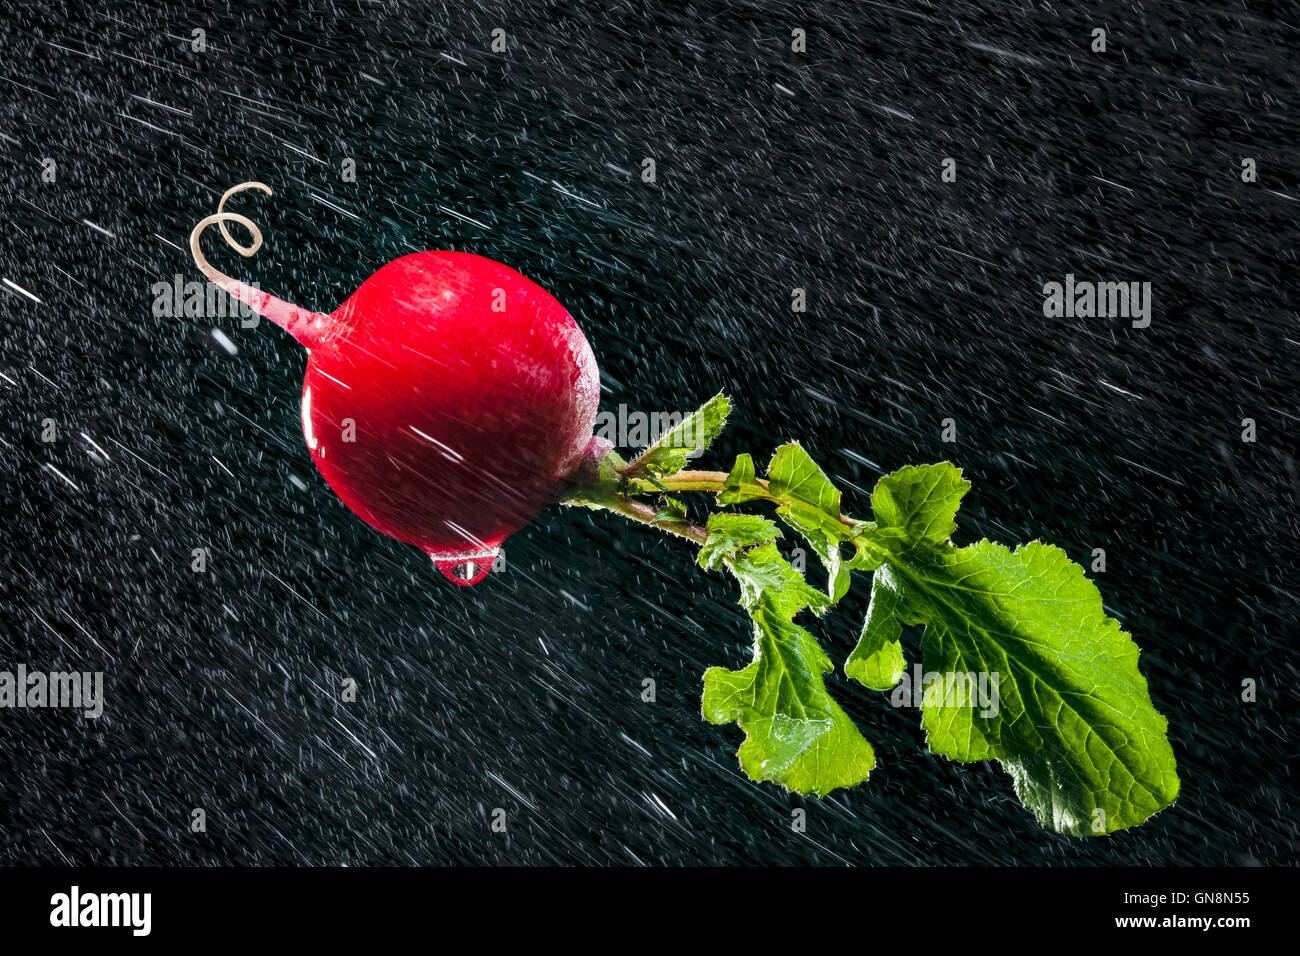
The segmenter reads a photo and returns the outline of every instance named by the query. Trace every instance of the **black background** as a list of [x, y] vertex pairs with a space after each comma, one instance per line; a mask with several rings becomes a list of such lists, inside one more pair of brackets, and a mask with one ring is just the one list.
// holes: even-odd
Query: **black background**
[[[42, 301], [0, 285], [0, 665], [105, 670], [107, 710], [97, 723], [65, 711], [0, 712], [0, 862], [57, 864], [700, 863], [1252, 864], [1294, 860], [1296, 421], [1297, 10], [1295, 6], [947, 4], [402, 6], [377, 4], [6, 6], [0, 21], [0, 273]], [[415, 550], [379, 536], [346, 511], [310, 465], [299, 423], [303, 351], [275, 327], [153, 316], [153, 283], [199, 276], [183, 246], [226, 187], [249, 178], [270, 182], [277, 195], [233, 202], [265, 228], [267, 245], [250, 261], [210, 243], [214, 263], [300, 305], [330, 311], [388, 259], [427, 247], [472, 251], [507, 263], [547, 287], [578, 319], [598, 356], [606, 409], [686, 410], [723, 388], [739, 409], [710, 462], [802, 439], [861, 516], [876, 477], [903, 464], [953, 459], [973, 481], [956, 540], [1052, 541], [1081, 563], [1105, 547], [1104, 600], [1138, 643], [1156, 707], [1168, 716], [1183, 788], [1178, 804], [1137, 830], [1086, 842], [1041, 830], [996, 765], [957, 765], [927, 754], [917, 715], [834, 675], [829, 684], [875, 746], [880, 764], [867, 785], [817, 801], [746, 781], [733, 758], [741, 733], [698, 718], [702, 670], [747, 660], [747, 627], [728, 581], [695, 568], [689, 547], [603, 514], [553, 509], [507, 543], [508, 570], [469, 590], [448, 586]], [[1154, 321], [1043, 318], [1041, 285], [1065, 276], [1153, 282]], [[863, 579], [835, 614], [813, 626], [837, 662], [850, 650], [866, 606]], [[193, 547], [212, 552], [208, 574], [189, 570]], [[492, 808], [508, 810], [508, 834], [489, 832]], [[344, 677], [359, 681], [358, 702], [337, 702]], [[790, 52], [791, 28], [808, 30], [808, 53]], [[808, 807], [808, 833], [790, 831], [794, 806]], [[940, 183], [942, 158], [958, 159], [958, 182]], [[791, 312], [791, 288], [808, 289], [808, 312]], [[1096, 26], [1109, 30], [1107, 54], [1088, 49]], [[1240, 181], [1244, 156], [1257, 159], [1259, 183]], [[188, 832], [193, 807], [207, 811], [207, 833]], [[657, 680], [658, 702], [640, 702], [642, 678]], [[232, 357], [212, 339], [215, 324], [239, 347]], [[1258, 703], [1240, 701], [1242, 679], [1258, 681]], [[956, 445], [939, 440], [943, 418], [958, 422]], [[488, 49], [494, 27], [508, 32], [507, 53]], [[657, 160], [656, 184], [638, 176], [645, 156]], [[1240, 441], [1245, 417], [1257, 421], [1258, 443]], [[207, 52], [189, 49], [194, 27], [207, 30]], [[38, 438], [46, 417], [60, 427], [53, 445]], [[344, 157], [357, 161], [356, 183], [340, 181]]]

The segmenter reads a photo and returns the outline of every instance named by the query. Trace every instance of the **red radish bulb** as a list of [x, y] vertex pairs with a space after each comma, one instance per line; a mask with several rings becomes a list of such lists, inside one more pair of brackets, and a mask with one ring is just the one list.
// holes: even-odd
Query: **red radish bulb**
[[[425, 550], [448, 579], [467, 586], [486, 576], [502, 542], [556, 498], [560, 486], [579, 464], [590, 441], [599, 399], [599, 373], [592, 350], [573, 318], [549, 293], [523, 275], [490, 259], [458, 252], [420, 252], [384, 265], [331, 315], [307, 311], [226, 276], [209, 265], [199, 249], [199, 235], [209, 224], [219, 224], [226, 241], [247, 257], [261, 248], [261, 231], [248, 218], [223, 211], [226, 199], [244, 188], [271, 189], [260, 183], [245, 183], [226, 191], [216, 214], [198, 222], [191, 235], [191, 250], [206, 278], [290, 332], [309, 352], [302, 402], [303, 431], [314, 462], [331, 487], [353, 512], [379, 531]], [[252, 243], [241, 246], [227, 231], [226, 222], [237, 222], [251, 232]]]

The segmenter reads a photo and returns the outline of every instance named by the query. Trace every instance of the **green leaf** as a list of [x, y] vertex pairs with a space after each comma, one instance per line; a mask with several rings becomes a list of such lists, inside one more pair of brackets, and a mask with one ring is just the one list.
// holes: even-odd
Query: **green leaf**
[[755, 481], [755, 470], [750, 454], [742, 454], [737, 457], [734, 467], [724, 482], [724, 490], [717, 494], [717, 501], [721, 504], [736, 504], [767, 496], [767, 491]]
[[772, 542], [781, 536], [775, 524], [769, 520], [758, 516], [741, 514], [715, 513], [710, 515], [706, 527], [707, 537], [697, 558], [699, 565], [709, 569], [717, 569], [743, 549]]
[[683, 503], [671, 497], [665, 496], [663, 500], [663, 506], [651, 520], [651, 524], [656, 524], [660, 522], [683, 522], [687, 520], [686, 512]]
[[906, 664], [900, 641], [901, 623], [898, 618], [899, 586], [890, 568], [886, 565], [873, 576], [871, 598], [864, 626], [858, 642], [845, 664], [845, 674], [874, 690], [885, 691], [897, 685], [905, 670]]
[[875, 522], [858, 522], [851, 532], [850, 542], [856, 549], [854, 556], [845, 564], [851, 570], [862, 570], [873, 571], [882, 565], [887, 556], [891, 553], [884, 544]]
[[663, 435], [640, 455], [634, 464], [656, 478], [672, 474], [684, 468], [689, 456], [706, 450], [722, 430], [731, 409], [730, 400], [720, 392], [707, 402], [699, 409]]
[[812, 635], [791, 620], [802, 607], [824, 607], [829, 598], [811, 587], [779, 555], [774, 544], [766, 544], [734, 557], [732, 565], [742, 585], [742, 604], [750, 611], [754, 627], [754, 661], [739, 672], [714, 666], [704, 674], [703, 717], [716, 725], [735, 721], [747, 735], [737, 754], [744, 770], [752, 779], [770, 781], [799, 792], [822, 794], [864, 781], [874, 765], [874, 751], [826, 689], [823, 676], [833, 666]]
[[840, 554], [839, 543], [850, 538], [853, 529], [843, 522], [840, 510], [841, 495], [806, 451], [797, 443], [790, 443], [779, 448], [770, 465], [768, 475], [770, 495], [783, 502], [777, 513], [782, 520], [802, 535], [827, 570], [828, 576], [827, 590], [833, 601], [838, 601], [850, 587], [850, 574]]
[[[1165, 719], [1154, 709], [1146, 682], [1138, 668], [1139, 649], [1104, 609], [1099, 591], [1061, 550], [1036, 541], [1013, 552], [999, 544], [983, 541], [964, 549], [945, 545], [897, 551], [889, 559], [879, 615], [885, 615], [890, 600], [901, 623], [926, 625], [921, 646], [925, 671], [947, 675], [984, 674], [989, 692], [997, 674], [995, 707], [954, 683], [954, 696], [928, 694], [921, 710], [930, 750], [961, 762], [997, 758], [1011, 774], [1018, 796], [1046, 827], [1078, 836], [1105, 834], [1139, 824], [1174, 801], [1180, 788]], [[950, 522], [921, 516], [919, 526], [932, 541]], [[887, 643], [894, 632], [871, 615], [872, 641]], [[858, 658], [869, 672], [874, 644], [869, 641]], [[899, 514], [937, 515], [941, 509], [927, 505]], [[938, 496], [951, 501], [951, 491]]]
[[802, 504], [806, 509], [824, 514], [837, 521], [841, 518], [840, 507], [840, 492], [831, 483], [809, 455], [796, 441], [782, 446], [778, 449], [769, 467], [768, 478], [770, 491], [773, 496], [784, 502]]
[[799, 611], [808, 608], [816, 614], [822, 614], [831, 602], [826, 594], [807, 584], [802, 575], [785, 561], [774, 544], [764, 544], [736, 557], [730, 566], [741, 584], [741, 603], [752, 611], [764, 598], [782, 613], [791, 618]]
[[848, 591], [851, 582], [849, 569], [843, 560], [839, 548], [839, 542], [849, 536], [849, 529], [838, 521], [833, 521], [822, 512], [796, 506], [778, 507], [777, 514], [786, 524], [801, 534], [827, 570], [828, 578], [827, 590], [833, 602], [838, 601]]
[[944, 544], [955, 529], [955, 515], [970, 484], [953, 464], [944, 462], [925, 466], [907, 466], [879, 480], [872, 494], [872, 502], [879, 538], [898, 539], [904, 548]]

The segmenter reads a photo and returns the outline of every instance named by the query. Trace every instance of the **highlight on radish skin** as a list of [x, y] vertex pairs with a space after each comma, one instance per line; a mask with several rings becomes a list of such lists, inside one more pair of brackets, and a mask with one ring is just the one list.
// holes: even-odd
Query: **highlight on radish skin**
[[[230, 196], [251, 188], [272, 195], [267, 185], [249, 181], [226, 190], [215, 213], [196, 224], [190, 238], [195, 262], [208, 279], [291, 333], [309, 352], [302, 402], [303, 430], [313, 462], [349, 509], [379, 531], [425, 550], [446, 579], [466, 587], [485, 578], [503, 541], [556, 499], [565, 480], [581, 463], [592, 435], [599, 397], [599, 373], [592, 350], [572, 317], [547, 291], [511, 268], [484, 257], [458, 252], [423, 252], [404, 256], [380, 268], [331, 314], [310, 311], [258, 290], [211, 267], [198, 245], [202, 231], [215, 223], [230, 246], [247, 258], [262, 245], [262, 231], [246, 216], [224, 211]], [[228, 222], [248, 230], [251, 241], [243, 245], [229, 233]]]

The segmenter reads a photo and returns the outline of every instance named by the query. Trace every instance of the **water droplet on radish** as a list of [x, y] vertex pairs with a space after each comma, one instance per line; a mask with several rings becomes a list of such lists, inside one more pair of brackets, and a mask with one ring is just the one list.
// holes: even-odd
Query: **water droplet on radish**
[[433, 563], [446, 579], [459, 586], [465, 587], [472, 586], [482, 581], [492, 570], [495, 555], [486, 555], [481, 557], [452, 559], [433, 558]]

